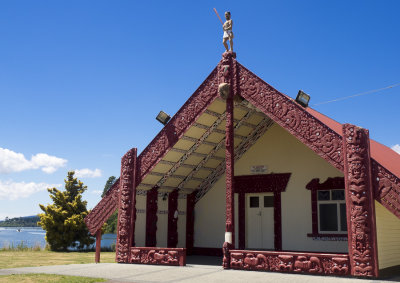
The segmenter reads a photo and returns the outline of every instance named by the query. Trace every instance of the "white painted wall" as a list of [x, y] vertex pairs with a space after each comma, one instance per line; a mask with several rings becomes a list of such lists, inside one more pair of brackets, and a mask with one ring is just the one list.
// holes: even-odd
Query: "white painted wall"
[[196, 203], [194, 213], [194, 247], [206, 247], [221, 248], [224, 242], [225, 224], [225, 173], [214, 185], [212, 189], [198, 202]]
[[157, 227], [156, 238], [157, 244], [156, 242], [157, 247], [167, 247], [168, 226], [168, 213], [161, 213], [160, 215], [160, 211], [168, 211], [168, 196], [166, 200], [164, 200], [159, 195], [158, 200], [158, 205], [157, 216], [158, 218], [157, 223]]
[[146, 230], [146, 196], [138, 195], [136, 195], [136, 207], [137, 211], [136, 215], [135, 232], [135, 245], [138, 247], [143, 247], [145, 246]]
[[178, 211], [179, 211], [177, 227], [178, 233], [178, 240], [177, 247], [182, 248], [186, 247], [186, 215], [187, 199], [178, 198]]
[[[307, 237], [307, 234], [312, 232], [311, 210], [311, 192], [304, 187], [312, 178], [320, 178], [321, 183], [329, 177], [343, 176], [343, 174], [279, 126], [275, 124], [244, 154], [240, 160], [235, 163], [235, 175], [249, 175], [251, 166], [256, 165], [266, 165], [269, 173], [292, 173], [286, 191], [282, 193], [282, 246], [283, 250], [302, 251], [347, 252], [347, 241], [327, 241], [317, 240]], [[225, 174], [212, 186], [212, 189], [195, 205], [195, 236], [194, 243], [195, 247], [222, 247], [224, 239], [225, 223]]]

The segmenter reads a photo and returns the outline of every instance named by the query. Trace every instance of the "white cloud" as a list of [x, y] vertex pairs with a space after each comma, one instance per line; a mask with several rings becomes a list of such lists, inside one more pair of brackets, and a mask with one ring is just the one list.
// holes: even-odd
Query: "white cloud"
[[57, 169], [66, 165], [67, 161], [66, 159], [61, 158], [53, 156], [43, 153], [39, 153], [31, 157], [31, 160], [27, 160], [22, 153], [17, 153], [13, 151], [8, 149], [0, 148], [0, 173], [9, 173], [35, 169], [40, 169], [44, 172], [48, 174], [54, 173]]
[[95, 190], [91, 191], [92, 194], [101, 195], [103, 191], [99, 190]]
[[400, 154], [400, 144], [397, 144], [393, 146], [390, 148], [399, 154]]
[[92, 170], [87, 168], [83, 168], [85, 169], [76, 169], [75, 172], [75, 176], [79, 178], [92, 178], [101, 177], [102, 175], [102, 171], [99, 169]]
[[32, 182], [28, 183], [23, 182], [3, 181], [0, 180], [0, 200], [8, 199], [9, 200], [15, 200], [21, 198], [26, 198], [33, 194], [41, 191], [45, 191], [48, 188], [57, 187], [61, 187], [61, 184], [56, 184], [36, 183]]

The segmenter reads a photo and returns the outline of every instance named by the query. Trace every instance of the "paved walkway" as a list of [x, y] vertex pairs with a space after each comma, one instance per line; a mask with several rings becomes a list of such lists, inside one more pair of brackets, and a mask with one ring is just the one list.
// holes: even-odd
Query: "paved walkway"
[[216, 282], [220, 283], [225, 282], [233, 283], [240, 282], [272, 282], [276, 283], [281, 282], [288, 282], [292, 283], [296, 282], [313, 283], [327, 282], [338, 283], [347, 283], [351, 282], [368, 283], [387, 282], [400, 281], [400, 278], [394, 278], [390, 281], [363, 279], [346, 278], [297, 274], [287, 274], [271, 272], [242, 271], [234, 270], [223, 270], [221, 266], [189, 264], [185, 267], [178, 267], [147, 265], [104, 263], [96, 264], [78, 264], [51, 266], [16, 268], [12, 269], [0, 269], [0, 275], [4, 275], [26, 273], [43, 273], [65, 275], [85, 276], [110, 279], [109, 283], [129, 282], [144, 283], [167, 282], [179, 282], [183, 283], [188, 282], [193, 283]]

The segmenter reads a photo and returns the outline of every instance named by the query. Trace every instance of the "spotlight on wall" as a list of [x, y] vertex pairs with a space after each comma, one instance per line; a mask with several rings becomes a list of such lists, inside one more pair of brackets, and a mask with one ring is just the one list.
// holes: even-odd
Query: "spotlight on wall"
[[310, 101], [310, 96], [301, 90], [299, 90], [299, 91], [296, 98], [296, 102], [303, 106], [304, 107], [308, 107], [309, 99]]
[[164, 111], [160, 111], [156, 118], [156, 120], [157, 120], [164, 125], [166, 125], [168, 121], [169, 121], [171, 117], [166, 113]]

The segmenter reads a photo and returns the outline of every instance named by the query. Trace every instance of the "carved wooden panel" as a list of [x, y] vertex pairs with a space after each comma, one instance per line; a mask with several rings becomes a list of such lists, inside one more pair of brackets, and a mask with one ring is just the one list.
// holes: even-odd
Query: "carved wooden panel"
[[158, 202], [158, 193], [157, 188], [154, 188], [148, 191], [147, 190], [146, 207], [146, 238], [145, 242], [147, 247], [155, 247], [156, 245], [157, 220], [158, 219], [157, 215], [158, 205], [157, 200]]
[[130, 251], [130, 263], [145, 264], [165, 265], [178, 266], [186, 266], [186, 248], [163, 248], [141, 247], [133, 247]]
[[235, 193], [245, 192], [246, 193], [251, 193], [274, 192], [280, 192], [285, 191], [288, 182], [291, 175], [291, 173], [275, 173], [277, 174], [254, 175], [249, 175], [235, 176]]
[[268, 271], [285, 272], [318, 274], [341, 275], [349, 275], [349, 259], [347, 254], [331, 254], [309, 253], [260, 251], [236, 250], [230, 250], [230, 265], [232, 269]]
[[174, 190], [173, 192], [169, 193], [168, 200], [168, 227], [167, 244], [168, 248], [174, 248], [177, 246], [178, 240], [178, 226], [177, 228], [179, 214], [178, 211], [178, 190]]
[[116, 181], [101, 200], [91, 211], [84, 219], [89, 231], [92, 235], [96, 235], [96, 232], [101, 229], [102, 226], [117, 208], [119, 199], [119, 178]]
[[240, 87], [239, 94], [262, 111], [277, 123], [301, 141], [319, 155], [330, 163], [339, 170], [343, 171], [342, 141], [341, 136], [332, 130], [323, 123], [315, 118], [290, 98], [278, 91], [241, 65], [237, 62], [238, 66]]
[[129, 258], [129, 249], [132, 244], [132, 217], [136, 217], [136, 214], [132, 214], [134, 199], [136, 163], [137, 149], [133, 148], [122, 157], [121, 164], [120, 190], [119, 195], [118, 225], [116, 248], [116, 262], [128, 262]]
[[349, 255], [351, 266], [351, 274], [358, 276], [378, 276], [378, 270], [375, 217], [373, 191], [371, 180], [371, 165], [368, 130], [354, 126], [346, 123], [343, 127], [343, 151], [345, 156], [344, 161], [345, 188], [347, 220], [349, 248]]
[[378, 201], [390, 211], [395, 215], [400, 218], [400, 178], [396, 176], [377, 162], [372, 159], [372, 181], [374, 185], [374, 191], [375, 199]]

